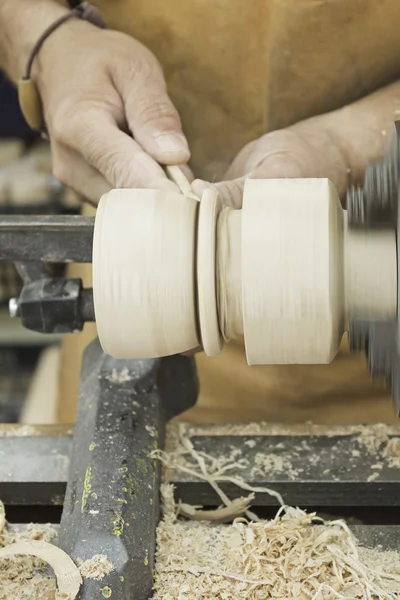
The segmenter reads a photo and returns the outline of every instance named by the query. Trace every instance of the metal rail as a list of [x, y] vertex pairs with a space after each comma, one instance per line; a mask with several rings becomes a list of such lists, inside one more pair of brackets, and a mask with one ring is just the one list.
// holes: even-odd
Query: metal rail
[[[307, 508], [316, 507], [400, 507], [400, 487], [399, 466], [393, 466], [384, 453], [384, 447], [375, 453], [369, 453], [361, 446], [358, 435], [281, 436], [277, 435], [225, 436], [202, 435], [191, 438], [196, 451], [217, 457], [225, 457], [234, 454], [244, 468], [231, 468], [228, 473], [233, 477], [241, 478], [254, 487], [269, 487], [281, 493], [288, 504]], [[7, 461], [0, 461], [0, 496], [6, 503], [23, 505], [62, 504], [70, 466], [70, 458], [73, 448], [72, 436], [60, 436], [50, 437], [46, 435], [35, 437], [0, 437], [0, 455], [7, 456]], [[187, 474], [177, 472], [172, 474], [172, 482], [176, 488], [177, 498], [191, 504], [218, 505], [220, 500], [208, 483]], [[255, 506], [276, 506], [276, 499], [261, 491], [256, 494]], [[224, 482], [220, 486], [233, 499], [244, 492], [233, 484]], [[281, 470], [272, 468], [269, 460], [263, 465], [262, 456], [272, 458], [283, 465]], [[390, 438], [399, 437], [391, 434]]]
[[0, 215], [0, 261], [21, 262], [34, 261], [54, 263], [89, 263], [92, 259], [93, 233], [94, 229], [94, 217], [72, 216], [68, 215], [64, 216]]

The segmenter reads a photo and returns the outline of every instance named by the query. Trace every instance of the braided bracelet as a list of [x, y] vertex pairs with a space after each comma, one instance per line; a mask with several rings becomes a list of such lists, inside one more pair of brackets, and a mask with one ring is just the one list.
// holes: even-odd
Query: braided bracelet
[[105, 28], [106, 26], [98, 10], [87, 2], [83, 2], [74, 8], [68, 13], [59, 18], [46, 29], [34, 46], [29, 56], [26, 68], [25, 73], [18, 83], [18, 95], [20, 107], [26, 121], [31, 128], [37, 130], [41, 130], [45, 129], [40, 95], [36, 84], [31, 77], [32, 68], [34, 60], [47, 38], [63, 24], [73, 18], [86, 20], [99, 27]]

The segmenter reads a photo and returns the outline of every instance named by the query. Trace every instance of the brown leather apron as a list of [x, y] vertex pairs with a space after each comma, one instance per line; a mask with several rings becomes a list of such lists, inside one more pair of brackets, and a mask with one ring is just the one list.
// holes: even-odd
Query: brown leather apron
[[[398, 31], [400, 4], [398, 0], [205, 0], [168, 0], [92, 0], [101, 10], [109, 26], [134, 36], [148, 46], [158, 57], [164, 68], [170, 94], [181, 115], [192, 153], [191, 165], [196, 175], [212, 181], [222, 177], [226, 167], [243, 145], [268, 131], [286, 126], [301, 119], [337, 108], [361, 97], [394, 80], [400, 75], [400, 38]], [[364, 359], [352, 357], [344, 350], [330, 366], [247, 367], [242, 349], [233, 344], [215, 359], [199, 355], [197, 359], [202, 389], [198, 406], [185, 417], [206, 422], [241, 420], [352, 422], [390, 421], [394, 418], [389, 395], [370, 383]], [[83, 334], [69, 338], [64, 345], [61, 378], [60, 418], [64, 421], [73, 421], [82, 348], [95, 334], [95, 327], [88, 327]], [[90, 267], [74, 266], [75, 273], [90, 281]]]

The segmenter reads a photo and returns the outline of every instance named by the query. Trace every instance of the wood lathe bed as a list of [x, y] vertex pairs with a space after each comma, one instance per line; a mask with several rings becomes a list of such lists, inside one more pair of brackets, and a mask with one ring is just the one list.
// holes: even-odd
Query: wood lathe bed
[[[101, 597], [101, 590], [110, 588], [116, 598], [146, 600], [151, 596], [155, 559], [160, 483], [160, 463], [151, 458], [147, 449], [154, 449], [156, 438], [153, 420], [139, 417], [133, 427], [128, 427], [124, 418], [126, 414], [127, 381], [132, 372], [122, 371], [125, 380], [113, 394], [114, 401], [107, 406], [99, 393], [98, 402], [93, 400], [85, 421], [79, 421], [75, 432], [57, 427], [4, 426], [0, 428], [0, 452], [9, 459], [0, 463], [0, 494], [6, 505], [6, 513], [11, 522], [51, 521], [58, 534], [56, 541], [78, 564], [99, 555], [105, 556], [115, 568], [101, 580], [85, 579], [79, 597], [85, 599]], [[350, 517], [350, 527], [360, 545], [380, 552], [399, 551], [400, 527], [398, 513], [400, 485], [400, 426], [381, 425], [334, 427], [305, 425], [292, 427], [262, 424], [230, 425], [211, 427], [199, 426], [186, 428], [188, 437], [198, 453], [204, 452], [218, 463], [227, 464], [227, 458], [238, 466], [227, 473], [231, 479], [239, 478], [252, 488], [267, 488], [277, 491], [290, 506], [298, 506], [310, 513], [329, 514], [331, 518]], [[220, 498], [204, 479], [172, 468], [169, 481], [175, 486], [175, 497], [183, 503], [213, 508], [221, 504]], [[277, 499], [264, 492], [257, 492], [251, 510], [262, 517], [273, 518], [279, 506]], [[229, 481], [218, 484], [231, 500], [244, 495], [243, 490]], [[141, 396], [139, 384], [129, 388], [140, 405], [155, 399], [151, 394]], [[196, 465], [189, 457], [184, 464], [195, 471]], [[158, 434], [164, 433], [164, 425], [158, 423]], [[159, 584], [165, 581], [160, 567]], [[82, 395], [88, 392], [86, 383], [82, 388]], [[122, 376], [119, 370], [114, 372], [114, 377]]]

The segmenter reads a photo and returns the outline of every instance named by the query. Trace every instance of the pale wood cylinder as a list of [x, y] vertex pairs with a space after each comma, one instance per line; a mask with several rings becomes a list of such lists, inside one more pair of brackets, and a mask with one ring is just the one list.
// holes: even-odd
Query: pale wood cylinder
[[139, 190], [115, 189], [101, 197], [96, 216], [93, 249], [93, 284], [94, 302], [99, 339], [105, 352], [117, 358], [145, 358], [170, 355], [190, 350], [199, 345], [197, 326], [194, 265], [196, 222], [198, 202], [180, 194], [155, 190]]
[[397, 274], [396, 241], [394, 231], [360, 231], [347, 228], [347, 213], [342, 209], [336, 190], [328, 179], [248, 180], [245, 184], [242, 210], [223, 208], [217, 192], [209, 188], [203, 195], [197, 217], [198, 202], [186, 196], [151, 190], [114, 190], [101, 199], [96, 220], [93, 263], [95, 308], [100, 340], [106, 352], [120, 358], [153, 357], [187, 351], [201, 343], [207, 355], [214, 356], [220, 352], [224, 342], [244, 336], [248, 364], [315, 364], [331, 362], [337, 353], [350, 314], [371, 317], [393, 317], [397, 309]]
[[347, 228], [347, 212], [342, 209], [336, 189], [328, 179], [248, 180], [245, 184], [242, 214], [242, 279], [244, 335], [248, 364], [319, 364], [331, 362], [337, 354], [346, 325], [349, 313], [365, 316], [390, 317], [397, 313], [397, 270], [395, 231], [358, 231]]

